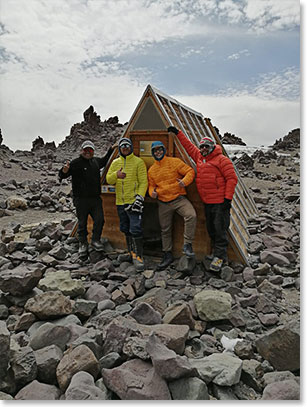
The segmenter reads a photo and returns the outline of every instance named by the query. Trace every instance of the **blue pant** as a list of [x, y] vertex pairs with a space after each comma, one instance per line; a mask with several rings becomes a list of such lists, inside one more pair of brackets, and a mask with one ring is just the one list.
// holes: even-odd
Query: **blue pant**
[[128, 205], [117, 205], [117, 210], [120, 222], [120, 231], [124, 233], [127, 236], [131, 236], [135, 238], [141, 237], [143, 236], [142, 223], [142, 214], [140, 213], [129, 210], [130, 211], [126, 211], [125, 208]]

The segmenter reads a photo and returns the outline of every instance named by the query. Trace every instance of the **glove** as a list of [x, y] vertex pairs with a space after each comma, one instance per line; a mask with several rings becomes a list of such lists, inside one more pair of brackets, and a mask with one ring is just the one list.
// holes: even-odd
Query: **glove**
[[143, 209], [144, 196], [143, 198], [141, 195], [137, 195], [134, 203], [133, 204], [131, 209], [132, 211], [142, 213]]
[[136, 195], [136, 198], [133, 204], [130, 205], [126, 208], [124, 209], [127, 211], [131, 210], [132, 211], [142, 213], [143, 209], [143, 205], [144, 199], [141, 195]]
[[171, 126], [169, 127], [168, 127], [167, 131], [170, 132], [172, 132], [176, 134], [176, 136], [179, 132], [179, 131], [176, 127], [172, 126]]
[[224, 201], [222, 205], [223, 205], [223, 209], [231, 209], [232, 200], [225, 198], [224, 197]]

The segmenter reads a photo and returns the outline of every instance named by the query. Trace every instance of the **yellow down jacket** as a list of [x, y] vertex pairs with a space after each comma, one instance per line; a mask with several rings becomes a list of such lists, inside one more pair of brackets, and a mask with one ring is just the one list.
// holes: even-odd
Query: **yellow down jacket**
[[[107, 173], [106, 180], [108, 184], [116, 185], [116, 205], [132, 204], [135, 200], [136, 194], [145, 197], [148, 185], [146, 165], [142, 159], [132, 153], [124, 158], [121, 156], [113, 161]], [[126, 177], [122, 179], [117, 178], [117, 171], [121, 169], [126, 173]]]

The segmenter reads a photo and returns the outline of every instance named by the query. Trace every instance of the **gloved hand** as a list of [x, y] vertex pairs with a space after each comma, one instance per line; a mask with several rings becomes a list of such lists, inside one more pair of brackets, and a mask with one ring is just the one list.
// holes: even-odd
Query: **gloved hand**
[[179, 131], [176, 127], [172, 126], [168, 127], [167, 131], [170, 132], [171, 132], [177, 135], [179, 132]]
[[132, 211], [142, 213], [143, 209], [143, 207], [144, 197], [143, 197], [140, 195], [136, 195], [136, 199], [135, 199], [134, 203], [128, 206], [124, 209], [127, 211], [131, 210]]
[[225, 198], [224, 197], [223, 208], [224, 209], [231, 209], [232, 200]]
[[134, 203], [133, 204], [131, 209], [132, 211], [142, 213], [144, 205], [143, 203], [144, 201], [144, 197], [140, 195], [137, 195]]

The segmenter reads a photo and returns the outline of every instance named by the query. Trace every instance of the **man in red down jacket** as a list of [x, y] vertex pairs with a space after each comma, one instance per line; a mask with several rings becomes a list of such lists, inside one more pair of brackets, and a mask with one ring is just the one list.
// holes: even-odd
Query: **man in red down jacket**
[[201, 138], [198, 149], [181, 131], [171, 125], [167, 131], [175, 134], [186, 151], [196, 164], [197, 169], [196, 182], [197, 187], [200, 198], [204, 202], [207, 230], [211, 240], [211, 244], [213, 251], [213, 258], [209, 269], [216, 272], [219, 272], [224, 262], [227, 262], [228, 232], [230, 221], [230, 214], [231, 204], [237, 181], [237, 176], [233, 165], [230, 159], [222, 154], [222, 148], [214, 142], [210, 137]]

